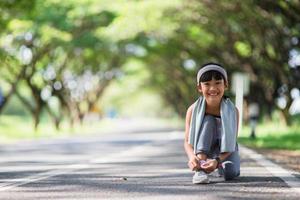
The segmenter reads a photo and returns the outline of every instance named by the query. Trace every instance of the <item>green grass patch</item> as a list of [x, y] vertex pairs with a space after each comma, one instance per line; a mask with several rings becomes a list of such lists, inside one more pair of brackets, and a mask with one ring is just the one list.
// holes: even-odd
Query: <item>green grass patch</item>
[[76, 123], [72, 128], [65, 120], [61, 124], [61, 128], [58, 130], [55, 129], [52, 122], [47, 120], [48, 119], [43, 119], [39, 126], [37, 130], [34, 130], [33, 126], [33, 122], [31, 118], [27, 116], [20, 116], [4, 115], [0, 115], [0, 137], [1, 143], [9, 143], [25, 139], [33, 139], [50, 138], [54, 138], [65, 137], [79, 134], [81, 135], [88, 134], [92, 134], [98, 132], [101, 130], [108, 130], [109, 124], [108, 122], [104, 120], [100, 123], [98, 122], [84, 123], [81, 125]]
[[24, 116], [0, 115], [0, 143], [11, 143], [22, 140], [26, 140], [52, 138], [62, 138], [74, 136], [84, 136], [101, 134], [105, 134], [114, 131], [119, 130], [124, 131], [134, 129], [142, 130], [143, 127], [150, 128], [148, 127], [159, 128], [167, 127], [170, 128], [180, 128], [184, 127], [184, 121], [177, 118], [171, 119], [166, 118], [162, 119], [158, 118], [140, 118], [130, 119], [132, 118], [124, 119], [120, 118], [110, 119], [108, 118], [90, 121], [87, 121], [82, 124], [75, 124], [72, 129], [66, 121], [62, 122], [60, 130], [58, 131], [55, 129], [51, 121], [45, 116], [39, 126], [37, 131], [34, 130], [33, 125], [32, 118]]
[[246, 126], [242, 130], [238, 140], [240, 143], [250, 147], [258, 148], [275, 149], [300, 150], [300, 126], [297, 124], [292, 125], [294, 126], [288, 127], [279, 123], [273, 123], [275, 122], [271, 123], [263, 123], [258, 125], [256, 133], [256, 139], [252, 139], [248, 136], [250, 136], [250, 128]]

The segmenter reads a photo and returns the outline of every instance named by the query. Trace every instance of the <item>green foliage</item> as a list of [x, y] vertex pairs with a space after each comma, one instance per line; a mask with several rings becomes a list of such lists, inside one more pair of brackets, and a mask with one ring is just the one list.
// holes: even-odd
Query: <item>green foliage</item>
[[157, 0], [147, 1], [143, 0], [141, 1], [118, 1], [114, 4], [106, 5], [113, 11], [117, 13], [117, 15], [113, 22], [106, 28], [98, 28], [97, 34], [101, 37], [109, 38], [114, 41], [133, 39], [141, 33], [145, 32], [148, 33], [152, 33], [159, 37], [166, 37], [173, 33], [174, 29], [178, 27], [178, 24], [168, 20], [164, 18], [163, 14], [164, 10], [180, 5], [180, 1], [169, 0], [161, 1]]
[[[246, 99], [258, 102], [262, 107], [266, 107], [270, 113], [276, 109], [276, 98], [283, 94], [279, 93], [281, 87], [285, 84], [286, 89], [284, 93], [287, 99], [287, 107], [281, 110], [288, 124], [288, 108], [291, 103], [290, 90], [294, 87], [298, 87], [297, 82], [287, 78], [296, 76], [291, 67], [288, 67], [289, 53], [294, 47], [291, 41], [292, 37], [300, 38], [300, 34], [292, 32], [298, 27], [296, 22], [300, 18], [294, 13], [299, 12], [299, 2], [295, 1], [286, 3], [281, 3], [276, 1], [260, 2], [247, 0], [242, 3], [238, 1], [193, 1], [183, 3], [180, 7], [174, 8], [174, 12], [178, 13], [175, 17], [168, 12], [164, 13], [166, 18], [174, 20], [181, 25], [165, 41], [154, 47], [150, 47], [146, 46], [149, 54], [147, 58], [147, 62], [154, 74], [161, 74], [167, 77], [153, 78], [153, 85], [156, 85], [169, 103], [176, 107], [179, 113], [183, 116], [186, 108], [196, 96], [194, 80], [199, 66], [204, 63], [212, 61], [218, 62], [224, 65], [227, 69], [229, 76], [236, 71], [248, 73], [251, 79], [251, 85], [250, 94]], [[194, 60], [197, 67], [189, 71], [181, 67], [186, 59]], [[150, 34], [146, 34], [145, 38], [150, 40], [157, 39]], [[159, 69], [152, 67], [157, 65], [162, 67]], [[288, 30], [285, 24], [289, 24]], [[165, 88], [159, 87], [164, 84]], [[154, 84], [159, 81], [163, 81], [156, 84]]]
[[266, 48], [267, 54], [268, 52], [269, 57], [273, 59], [276, 58], [276, 53], [274, 48], [271, 44], [267, 44]]
[[234, 47], [239, 55], [243, 57], [250, 57], [251, 53], [251, 47], [248, 43], [240, 41], [236, 41], [238, 42], [235, 42]]
[[204, 29], [199, 26], [193, 25], [191, 25], [191, 26], [187, 28], [187, 30], [190, 34], [189, 33], [189, 38], [190, 38], [196, 42], [200, 49], [201, 48], [207, 48], [214, 43], [214, 36], [212, 34], [208, 32]]
[[[20, 116], [26, 118], [24, 117], [30, 118], [30, 115], [27, 110], [24, 109], [24, 107], [20, 101], [15, 95], [9, 102], [9, 103], [5, 108], [3, 112], [3, 115], [12, 116]], [[1, 115], [0, 119], [2, 117]]]
[[7, 26], [10, 21], [11, 20], [24, 18], [29, 15], [30, 15], [30, 11], [35, 7], [35, 0], [4, 0], [0, 1], [0, 11], [1, 15], [0, 22], [0, 33], [6, 30]]
[[280, 149], [296, 150], [300, 150], [300, 127], [298, 122], [300, 118], [297, 116], [293, 116], [293, 120], [295, 123], [291, 126], [286, 126], [279, 121], [267, 122], [262, 121], [258, 126], [256, 130], [256, 139], [250, 139], [250, 128], [247, 126], [243, 127], [242, 133], [240, 135], [238, 139], [240, 143], [252, 147], [257, 148]]
[[123, 71], [124, 75], [110, 85], [101, 99], [100, 107], [104, 113], [110, 112], [108, 110], [115, 109], [120, 116], [139, 117], [165, 117], [175, 113], [173, 113], [171, 108], [163, 105], [162, 99], [151, 87], [148, 83], [151, 75], [149, 71], [146, 67], [141, 61], [134, 59], [130, 59], [123, 67]]
[[[278, 96], [285, 96], [289, 106], [292, 100], [290, 94], [291, 89], [299, 86], [299, 67], [291, 68], [288, 64], [291, 50], [299, 51], [299, 1], [258, 1], [246, 0], [242, 2], [236, 0], [232, 1], [164, 0], [143, 0], [139, 1], [131, 0], [84, 0], [62, 1], [57, 0], [15, 1], [3, 0], [0, 4], [1, 17], [0, 22], [0, 59], [6, 61], [0, 66], [1, 80], [5, 94], [9, 97], [10, 92], [22, 94], [22, 89], [29, 90], [30, 102], [22, 102], [33, 116], [45, 108], [47, 100], [40, 98], [45, 88], [51, 88], [51, 96], [57, 99], [65, 113], [56, 113], [56, 115], [81, 116], [95, 104], [113, 79], [118, 79], [111, 90], [119, 87], [121, 91], [135, 91], [146, 87], [150, 95], [155, 91], [159, 92], [160, 97], [154, 97], [152, 101], [164, 99], [161, 105], [170, 105], [180, 116], [184, 116], [186, 109], [198, 96], [195, 79], [198, 68], [201, 64], [211, 61], [222, 63], [227, 69], [229, 77], [236, 71], [248, 73], [251, 79], [251, 89], [247, 100], [256, 101], [262, 106], [265, 113], [270, 113], [278, 108], [275, 103]], [[85, 92], [78, 103], [74, 97], [83, 91], [73, 93], [64, 79], [67, 73], [78, 81], [90, 73], [99, 81], [93, 91]], [[32, 54], [32, 59], [29, 64], [22, 60], [22, 49]], [[128, 81], [121, 85], [118, 78], [120, 73], [128, 76]], [[55, 77], [45, 78], [46, 70], [54, 70]], [[288, 107], [281, 110], [287, 121], [288, 117]], [[63, 84], [59, 90], [54, 89], [54, 84]], [[121, 105], [118, 101], [119, 97], [112, 95], [115, 103]], [[138, 64], [127, 64], [139, 58]], [[128, 99], [134, 96], [134, 92], [129, 92]], [[147, 101], [143, 97], [135, 97], [141, 101]], [[83, 112], [79, 107], [85, 107]]]

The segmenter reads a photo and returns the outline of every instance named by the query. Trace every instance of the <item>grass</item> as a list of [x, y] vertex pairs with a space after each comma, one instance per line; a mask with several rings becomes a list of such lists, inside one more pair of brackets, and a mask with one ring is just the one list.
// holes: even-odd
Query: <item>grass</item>
[[67, 122], [62, 122], [61, 129], [58, 131], [54, 129], [52, 122], [50, 122], [45, 117], [41, 122], [37, 131], [33, 130], [33, 123], [31, 117], [22, 116], [4, 115], [0, 115], [0, 143], [12, 143], [20, 140], [35, 139], [53, 138], [57, 138], [68, 137], [77, 135], [84, 136], [96, 134], [103, 134], [118, 130], [135, 129], [140, 129], [144, 127], [148, 128], [155, 127], [153, 128], [171, 127], [175, 128], [184, 127], [183, 122], [180, 120], [175, 118], [173, 119], [158, 119], [154, 118], [140, 119], [122, 119], [118, 118], [114, 119], [109, 119], [93, 120], [89, 122], [85, 122], [81, 125], [77, 124], [71, 129]]
[[238, 139], [240, 143], [250, 147], [258, 148], [273, 149], [299, 150], [300, 150], [300, 127], [298, 123], [290, 127], [288, 127], [279, 123], [271, 122], [267, 123], [263, 123], [259, 124], [256, 130], [256, 139], [252, 139], [249, 137], [250, 133], [250, 128], [245, 126], [242, 130], [240, 135]]
[[58, 131], [55, 129], [52, 123], [44, 119], [40, 124], [37, 131], [34, 130], [33, 125], [32, 119], [30, 117], [18, 116], [4, 115], [0, 115], [0, 137], [1, 143], [9, 143], [14, 142], [18, 140], [29, 139], [54, 138], [64, 137], [68, 137], [68, 136], [80, 134], [80, 135], [94, 133], [98, 130], [106, 130], [109, 125], [107, 121], [103, 121], [102, 123], [85, 123], [81, 125], [76, 124], [72, 129], [66, 122], [62, 122], [60, 130]]

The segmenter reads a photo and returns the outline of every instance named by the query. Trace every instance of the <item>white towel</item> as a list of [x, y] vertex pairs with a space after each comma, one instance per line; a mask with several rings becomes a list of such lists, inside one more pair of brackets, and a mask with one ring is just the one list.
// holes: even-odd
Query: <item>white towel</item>
[[[220, 153], [227, 152], [235, 152], [237, 133], [237, 124], [238, 126], [237, 117], [237, 111], [235, 106], [229, 98], [223, 98], [221, 102], [221, 112], [220, 110], [221, 116], [222, 125], [221, 140], [221, 146]], [[202, 126], [202, 122], [205, 114], [205, 107], [206, 105], [205, 100], [201, 95], [198, 100], [195, 102], [193, 110], [190, 124], [189, 137], [189, 142], [193, 147], [196, 154], [196, 148], [197, 144], [200, 134]]]

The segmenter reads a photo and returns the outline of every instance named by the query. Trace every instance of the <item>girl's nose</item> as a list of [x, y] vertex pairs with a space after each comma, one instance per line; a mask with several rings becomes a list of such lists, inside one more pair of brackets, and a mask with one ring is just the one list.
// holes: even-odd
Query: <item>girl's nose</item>
[[209, 89], [212, 90], [216, 90], [218, 88], [216, 86], [212, 85], [212, 87], [211, 85]]

